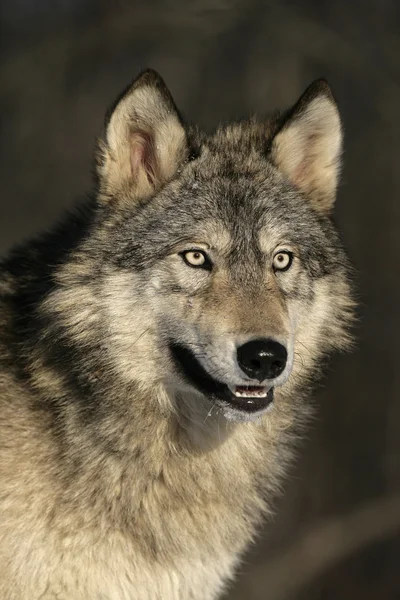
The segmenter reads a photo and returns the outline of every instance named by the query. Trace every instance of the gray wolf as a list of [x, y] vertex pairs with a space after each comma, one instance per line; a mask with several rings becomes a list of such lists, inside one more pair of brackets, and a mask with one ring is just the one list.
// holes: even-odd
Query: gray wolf
[[291, 456], [293, 444], [310, 414], [309, 393], [327, 354], [348, 348], [353, 310], [350, 267], [332, 219], [340, 166], [342, 130], [338, 109], [327, 82], [320, 80], [310, 86], [293, 108], [268, 118], [230, 123], [209, 135], [184, 123], [160, 75], [148, 69], [131, 84], [108, 113], [96, 154], [96, 173], [93, 198], [49, 233], [14, 248], [1, 264], [0, 366], [0, 597], [5, 600], [212, 600], [222, 593], [262, 519], [269, 514]]

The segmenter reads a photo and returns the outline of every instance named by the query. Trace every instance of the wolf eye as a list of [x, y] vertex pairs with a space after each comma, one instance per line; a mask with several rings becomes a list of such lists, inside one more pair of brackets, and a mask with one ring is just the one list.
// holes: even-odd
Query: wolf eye
[[210, 270], [212, 265], [210, 260], [207, 255], [203, 251], [199, 250], [188, 250], [190, 251], [185, 251], [181, 253], [181, 255], [186, 263], [190, 266], [196, 268], [201, 268], [205, 269]]
[[285, 271], [289, 269], [292, 263], [293, 259], [293, 253], [286, 251], [281, 251], [274, 255], [273, 262], [273, 267], [275, 271]]

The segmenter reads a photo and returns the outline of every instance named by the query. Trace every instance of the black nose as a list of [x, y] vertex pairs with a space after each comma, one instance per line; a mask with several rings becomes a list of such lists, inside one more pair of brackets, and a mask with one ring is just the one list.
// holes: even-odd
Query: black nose
[[237, 359], [240, 367], [247, 376], [260, 382], [266, 379], [273, 379], [279, 376], [283, 371], [286, 365], [287, 357], [287, 352], [285, 347], [279, 343], [271, 339], [257, 339], [246, 343], [238, 348], [237, 353]]

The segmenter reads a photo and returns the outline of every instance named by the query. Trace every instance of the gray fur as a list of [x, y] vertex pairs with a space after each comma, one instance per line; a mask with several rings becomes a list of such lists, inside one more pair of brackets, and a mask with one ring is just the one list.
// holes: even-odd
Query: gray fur
[[[1, 266], [0, 359], [0, 516], [0, 597], [5, 600], [211, 600], [219, 597], [263, 518], [270, 513], [296, 439], [310, 413], [309, 390], [327, 353], [348, 348], [353, 306], [349, 282], [350, 267], [330, 215], [337, 183], [340, 152], [340, 119], [327, 83], [316, 82], [292, 110], [264, 121], [246, 121], [225, 126], [209, 136], [184, 125], [161, 78], [148, 70], [127, 89], [111, 112], [97, 155], [97, 181], [95, 199], [49, 234], [13, 250]], [[273, 337], [288, 347], [288, 365], [275, 383], [275, 403], [251, 418], [203, 393], [181, 375], [168, 351], [171, 341], [188, 347], [205, 370], [221, 383], [248, 384], [235, 359], [235, 347], [254, 337]], [[212, 270], [190, 268], [180, 254], [193, 247], [204, 248], [212, 258]], [[272, 270], [273, 253], [283, 246], [294, 253], [292, 268], [283, 274]]]

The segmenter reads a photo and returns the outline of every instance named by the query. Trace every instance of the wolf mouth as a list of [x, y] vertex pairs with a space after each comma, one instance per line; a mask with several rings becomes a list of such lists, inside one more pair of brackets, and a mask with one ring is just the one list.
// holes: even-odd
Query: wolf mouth
[[174, 362], [177, 368], [187, 381], [202, 393], [213, 400], [217, 404], [223, 406], [229, 405], [236, 410], [249, 413], [261, 411], [268, 407], [273, 402], [274, 392], [274, 387], [268, 388], [265, 386], [243, 385], [237, 386], [229, 386], [215, 379], [205, 370], [192, 351], [183, 345], [169, 342], [169, 349]]

